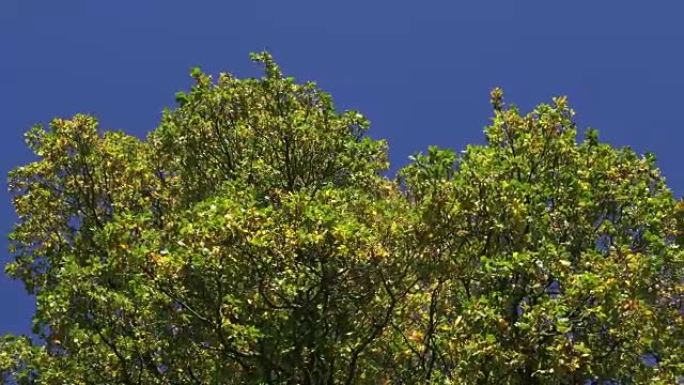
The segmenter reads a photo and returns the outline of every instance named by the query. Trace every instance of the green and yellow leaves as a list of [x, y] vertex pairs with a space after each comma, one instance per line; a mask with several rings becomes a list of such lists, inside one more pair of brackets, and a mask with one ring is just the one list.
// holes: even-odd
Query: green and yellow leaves
[[195, 69], [193, 75], [197, 82], [191, 91], [178, 97], [181, 104], [176, 110], [166, 110], [159, 128], [150, 135], [150, 141], [159, 153], [164, 168], [180, 176], [178, 180], [181, 195], [191, 199], [205, 198], [225, 181], [237, 179], [249, 180], [266, 194], [271, 190], [291, 191], [327, 185], [346, 185], [367, 180], [387, 167], [385, 143], [362, 136], [370, 124], [360, 113], [352, 111], [336, 113], [330, 97], [311, 83], [299, 84], [284, 76], [269, 54], [253, 54], [253, 61], [264, 63], [266, 76], [260, 79], [238, 79], [223, 73], [215, 85], [208, 76]]
[[[184, 383], [241, 384], [566, 384], [613, 380], [629, 383], [672, 383], [682, 370], [684, 327], [681, 309], [684, 287], [681, 241], [684, 206], [672, 197], [652, 157], [602, 144], [592, 129], [580, 143], [566, 98], [556, 98], [525, 115], [504, 103], [502, 90], [492, 91], [493, 121], [485, 130], [486, 144], [469, 146], [462, 153], [433, 147], [413, 157], [395, 180], [378, 175], [387, 168], [386, 143], [363, 136], [370, 124], [358, 111], [336, 112], [331, 97], [311, 83], [301, 84], [286, 76], [267, 52], [251, 56], [266, 68], [261, 79], [241, 79], [221, 73], [216, 81], [196, 67], [192, 70], [193, 88], [176, 95], [178, 107], [165, 111], [159, 126], [145, 141], [117, 132], [100, 132], [96, 119], [83, 115], [32, 128], [25, 138], [39, 159], [10, 173], [10, 187], [19, 220], [10, 238], [15, 261], [6, 267], [10, 275], [23, 281], [36, 298], [35, 330], [43, 344], [33, 344], [26, 338], [6, 337], [0, 341], [0, 369], [6, 380], [24, 384], [175, 384]], [[658, 358], [654, 368], [641, 362], [647, 354]]]
[[[434, 342], [442, 338], [450, 341], [446, 346], [435, 342], [430, 349], [445, 359], [442, 369], [453, 376], [486, 383], [570, 383], [590, 378], [607, 379], [647, 378], [654, 373], [640, 363], [640, 357], [648, 353], [671, 359], [679, 355], [676, 340], [682, 333], [675, 297], [671, 295], [682, 278], [682, 253], [674, 243], [676, 204], [650, 157], [639, 157], [628, 149], [615, 149], [599, 142], [594, 131], [584, 143], [576, 143], [573, 113], [564, 98], [556, 98], [553, 105], [541, 105], [526, 116], [504, 105], [501, 91], [496, 89], [492, 96], [496, 116], [486, 131], [488, 146], [471, 146], [456, 160], [448, 151], [431, 148], [427, 155], [419, 155], [401, 173], [408, 195], [415, 199], [415, 207], [421, 214], [427, 253], [439, 252], [449, 266], [429, 274], [431, 281], [449, 287], [450, 296], [443, 295], [444, 311], [421, 310], [430, 315], [422, 330], [434, 330]], [[673, 380], [676, 366], [659, 366]], [[669, 342], [656, 344], [656, 333]], [[434, 327], [437, 317], [443, 317], [442, 326]], [[464, 365], [448, 364], [462, 360]]]

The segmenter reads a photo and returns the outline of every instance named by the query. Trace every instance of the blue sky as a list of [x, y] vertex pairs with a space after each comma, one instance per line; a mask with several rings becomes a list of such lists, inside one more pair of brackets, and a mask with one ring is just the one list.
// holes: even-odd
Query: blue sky
[[[679, 197], [684, 191], [684, 174], [678, 168], [682, 163], [684, 80], [684, 1], [636, 1], [632, 0], [572, 1], [509, 0], [431, 1], [370, 0], [324, 1], [174, 1], [0, 0], [0, 169], [2, 173], [31, 160], [21, 136], [33, 124], [86, 111], [98, 117], [104, 127], [142, 136], [155, 127], [163, 107], [173, 105], [175, 92], [189, 87], [188, 68], [199, 65], [210, 74], [225, 71], [244, 77], [260, 74], [247, 58], [250, 51], [270, 50], [286, 72], [302, 80], [315, 80], [335, 97], [338, 107], [358, 109], [372, 119], [371, 137], [388, 138], [393, 169], [406, 163], [409, 155], [432, 144], [459, 150], [469, 143], [482, 143], [482, 130], [490, 116], [488, 93], [493, 86], [503, 86], [509, 101], [527, 109], [556, 95], [568, 95], [581, 127], [598, 127], [602, 139], [618, 146], [629, 145], [640, 151], [655, 151], [670, 185]], [[0, 277], [0, 332], [29, 332], [32, 303], [20, 284]], [[15, 218], [4, 188], [0, 197], [0, 232], [7, 234]], [[4, 263], [11, 257], [5, 252], [0, 259]], [[0, 248], [7, 249], [4, 236]]]

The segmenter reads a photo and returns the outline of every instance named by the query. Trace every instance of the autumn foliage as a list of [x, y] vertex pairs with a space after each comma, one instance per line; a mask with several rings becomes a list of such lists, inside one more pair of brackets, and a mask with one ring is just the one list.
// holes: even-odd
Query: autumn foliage
[[681, 250], [684, 206], [673, 197], [651, 156], [601, 143], [593, 129], [578, 139], [573, 113], [562, 96], [525, 114], [505, 103], [500, 89], [492, 92], [493, 119], [485, 130], [486, 144], [469, 146], [460, 153], [431, 146], [392, 178], [382, 175], [388, 167], [386, 143], [365, 136], [369, 123], [358, 111], [337, 112], [329, 95], [312, 83], [301, 84], [285, 76], [267, 53], [252, 56], [266, 68], [262, 78], [239, 79], [224, 73], [215, 79], [195, 68], [190, 92], [176, 94], [178, 106], [165, 111], [158, 127], [143, 140], [120, 132], [102, 131], [94, 117], [81, 115], [32, 128], [25, 137], [37, 160], [10, 173], [10, 187], [19, 219], [10, 237], [14, 261], [6, 267], [36, 298], [34, 330], [41, 342], [9, 335], [0, 340], [0, 367], [7, 383], [42, 384], [581, 384], [611, 380], [624, 384], [673, 384], [684, 372], [684, 258]]

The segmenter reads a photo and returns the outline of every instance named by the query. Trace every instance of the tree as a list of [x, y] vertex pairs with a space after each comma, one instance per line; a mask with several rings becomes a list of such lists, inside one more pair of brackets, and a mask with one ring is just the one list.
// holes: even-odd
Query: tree
[[36, 299], [34, 330], [41, 342], [9, 335], [0, 340], [0, 367], [7, 383], [31, 384], [585, 384], [588, 380], [670, 384], [684, 371], [680, 357], [684, 356], [682, 235], [684, 206], [671, 194], [651, 157], [601, 144], [593, 130], [578, 144], [571, 110], [563, 97], [526, 115], [504, 104], [500, 90], [493, 91], [494, 119], [486, 131], [487, 145], [469, 147], [461, 154], [432, 147], [391, 179], [381, 175], [387, 168], [386, 144], [363, 135], [370, 124], [358, 111], [337, 113], [330, 97], [312, 83], [300, 84], [285, 76], [267, 53], [252, 56], [266, 68], [262, 79], [239, 79], [221, 73], [216, 81], [198, 69], [191, 71], [195, 82], [190, 92], [177, 94], [178, 107], [164, 112], [160, 125], [143, 140], [117, 132], [101, 132], [94, 117], [79, 115], [29, 130], [26, 140], [39, 159], [10, 173], [10, 186], [19, 220], [10, 238], [15, 261], [6, 267], [9, 274], [23, 282]]

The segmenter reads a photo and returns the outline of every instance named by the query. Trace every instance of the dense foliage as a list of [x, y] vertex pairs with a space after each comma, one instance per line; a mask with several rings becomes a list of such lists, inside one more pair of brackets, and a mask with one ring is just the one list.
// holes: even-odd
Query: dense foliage
[[34, 329], [40, 341], [9, 335], [0, 340], [0, 366], [7, 384], [577, 384], [612, 382], [626, 384], [673, 384], [684, 372], [684, 258], [681, 250], [684, 206], [672, 196], [652, 157], [600, 143], [594, 130], [578, 142], [572, 111], [563, 97], [523, 114], [503, 101], [500, 90], [492, 91], [493, 120], [485, 130], [486, 145], [470, 146], [461, 153], [431, 147], [390, 179], [381, 175], [388, 167], [385, 143], [363, 135], [369, 122], [356, 111], [337, 113], [329, 96], [311, 83], [300, 84], [285, 76], [267, 53], [252, 57], [266, 67], [262, 79], [240, 79], [221, 73], [216, 81], [196, 68], [192, 73], [195, 83], [190, 92], [177, 94], [178, 107], [165, 111], [159, 126], [144, 141], [120, 132], [100, 131], [94, 117], [79, 115], [30, 130], [25, 138], [38, 160], [11, 172], [10, 186], [19, 220], [10, 238], [14, 260], [6, 269], [36, 297]]

